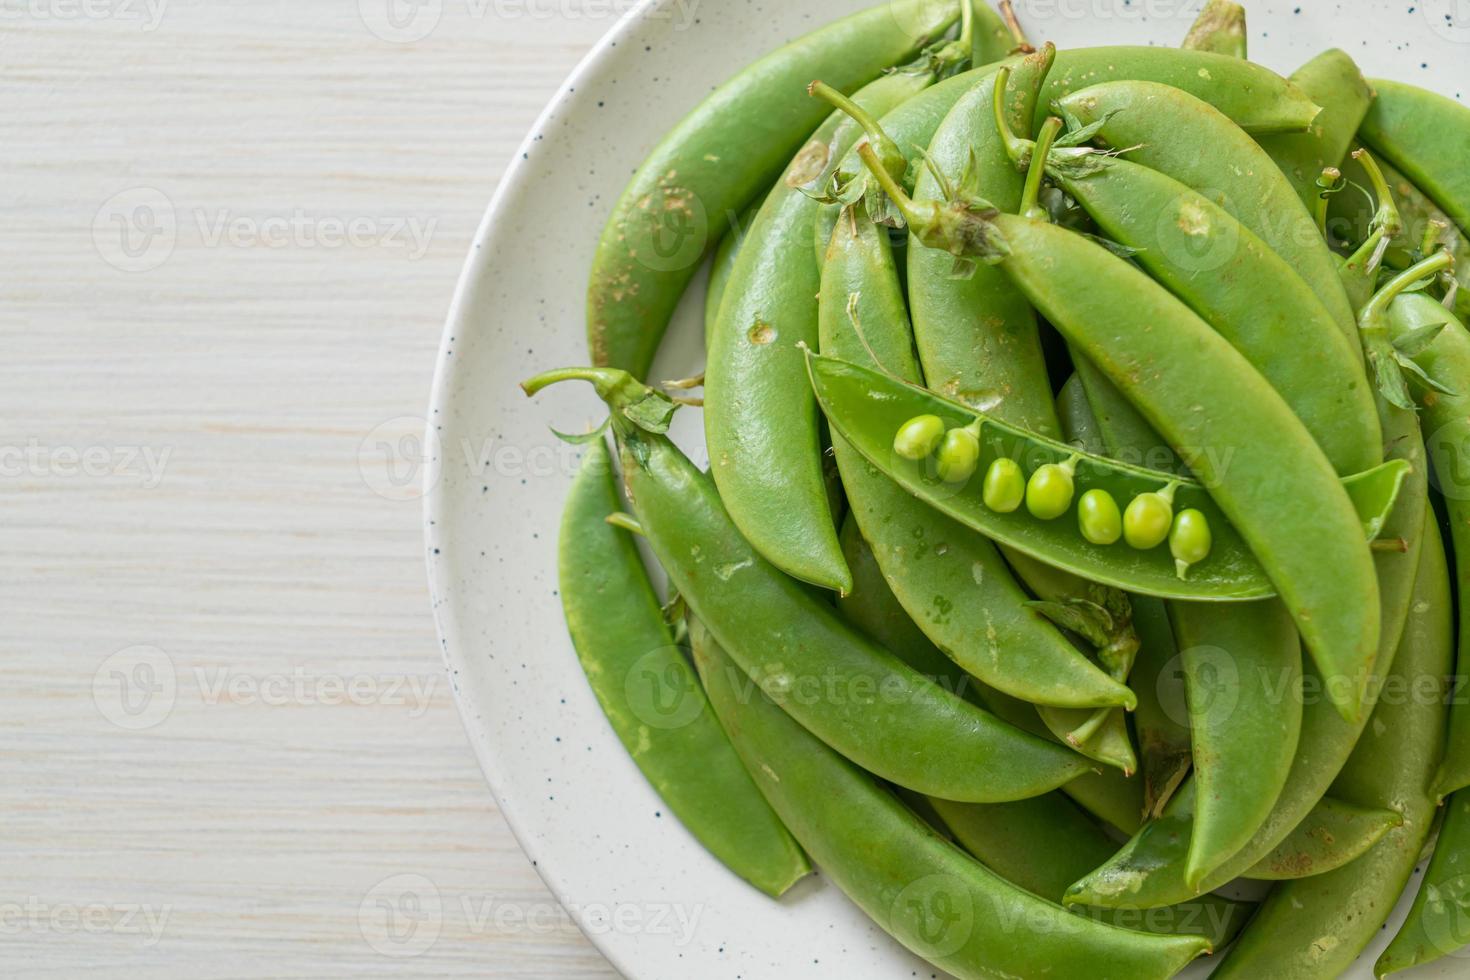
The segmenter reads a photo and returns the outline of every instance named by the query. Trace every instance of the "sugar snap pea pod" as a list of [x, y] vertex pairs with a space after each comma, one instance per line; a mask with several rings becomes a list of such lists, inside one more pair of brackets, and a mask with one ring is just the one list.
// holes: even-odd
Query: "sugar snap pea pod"
[[[1116, 848], [1109, 836], [1058, 793], [1006, 804], [960, 804], [939, 800], [930, 801], [933, 810], [958, 843], [991, 870], [1033, 894], [1056, 903], [1071, 880], [1111, 855]], [[1119, 927], [1154, 933], [1203, 936], [1218, 950], [1228, 943], [1245, 924], [1251, 905], [1212, 895], [1164, 910], [1097, 910], [1093, 917]]]
[[[1456, 317], [1424, 293], [1404, 293], [1388, 309], [1387, 325], [1395, 342], [1419, 345], [1412, 362], [1442, 390], [1421, 389], [1418, 400], [1437, 486], [1444, 499], [1455, 553], [1460, 625], [1458, 677], [1470, 674], [1470, 561], [1470, 334]], [[1470, 706], [1464, 705], [1465, 694], [1458, 683], [1452, 708], [1449, 742], [1435, 786], [1443, 797], [1470, 785]]]
[[[1048, 168], [1059, 185], [1088, 211], [1104, 235], [1137, 251], [1136, 261], [1218, 332], [1260, 372], [1295, 413], [1340, 473], [1355, 473], [1381, 462], [1381, 437], [1371, 389], [1364, 379], [1357, 339], [1349, 339], [1298, 272], [1250, 230], [1207, 197], [1163, 173], [1126, 159], [1062, 150]], [[1314, 352], [1312, 358], [1301, 358], [1303, 347]]]
[[[834, 450], [853, 513], [890, 586], [912, 618], [937, 646], [969, 673], [993, 687], [1033, 703], [1085, 708], [1134, 704], [1132, 691], [1085, 659], [1052, 624], [1032, 610], [1000, 555], [988, 540], [939, 513], [896, 486], [834, 432]], [[835, 230], [821, 279], [820, 328], [822, 350], [870, 361], [875, 355], [888, 370], [916, 380], [918, 371], [886, 230], [867, 219], [859, 206], [841, 220]]]
[[1309, 211], [1315, 211], [1321, 192], [1318, 182], [1325, 168], [1340, 168], [1373, 98], [1373, 91], [1350, 56], [1338, 49], [1330, 49], [1313, 58], [1291, 75], [1291, 81], [1323, 108], [1306, 133], [1265, 136], [1258, 141], [1288, 179]]
[[1142, 80], [1182, 91], [1209, 103], [1249, 133], [1258, 134], [1306, 131], [1320, 110], [1299, 88], [1272, 72], [1242, 59], [1212, 52], [1157, 47], [1121, 46], [1074, 49], [1061, 52], [1039, 101], [1033, 127], [1038, 129], [1053, 102], [1070, 99], [1078, 90], [1116, 79]]
[[711, 225], [737, 213], [775, 180], [781, 168], [828, 112], [805, 94], [805, 85], [815, 76], [844, 91], [853, 91], [913, 54], [955, 22], [960, 13], [958, 4], [915, 0], [895, 0], [840, 20], [766, 56], [714, 91], [674, 128], [645, 159], [613, 208], [593, 260], [588, 292], [588, 338], [593, 362], [645, 374], [681, 295], [714, 241]]
[[[1305, 704], [1296, 760], [1270, 816], [1247, 847], [1202, 882], [1203, 890], [1212, 890], [1252, 870], [1294, 834], [1311, 833], [1313, 808], [1319, 804], [1352, 752], [1369, 718], [1346, 722], [1322, 693], [1324, 682], [1310, 662], [1304, 666], [1303, 690], [1310, 695]], [[1410, 466], [1405, 486], [1383, 529], [1384, 538], [1402, 541], [1402, 550], [1375, 551], [1383, 625], [1369, 691], [1376, 694], [1392, 666], [1411, 601], [1426, 512], [1426, 461], [1415, 415], [1379, 400], [1388, 456]], [[1197, 893], [1184, 882], [1195, 803], [1194, 781], [1185, 782], [1161, 816], [1136, 833], [1118, 856], [1069, 889], [1067, 902], [1100, 906], [1151, 907], [1175, 904]]]
[[1181, 650], [1191, 726], [1197, 800], [1185, 880], [1193, 887], [1246, 845], [1269, 816], [1289, 774], [1300, 735], [1302, 711], [1300, 642], [1290, 615], [1279, 601], [1266, 601], [1240, 611], [1215, 604], [1171, 603], [1170, 615]]
[[1403, 824], [1403, 816], [1396, 810], [1358, 805], [1326, 796], [1313, 811], [1311, 816], [1269, 854], [1245, 872], [1244, 877], [1258, 880], [1277, 881], [1292, 880], [1326, 873], [1349, 863], [1366, 853], [1387, 834]]
[[1005, 881], [931, 829], [911, 809], [760, 696], [742, 696], [739, 669], [701, 626], [691, 629], [697, 665], [716, 710], [746, 764], [769, 801], [828, 878], [890, 935], [937, 967], [959, 978], [995, 978], [1042, 975], [1168, 978], [1209, 947], [1200, 937], [1152, 935], [1121, 929], [1072, 914]]
[[591, 444], [569, 495], [561, 527], [559, 562], [562, 601], [574, 646], [591, 686], [616, 734], [653, 787], [694, 836], [730, 869], [769, 895], [778, 896], [810, 871], [808, 861], [754, 785], [709, 707], [698, 681], [667, 627], [661, 607], [629, 532], [607, 524], [605, 518], [621, 509], [611, 458], [601, 438]]
[[[823, 462], [818, 412], [805, 381], [801, 345], [816, 344], [819, 273], [806, 237], [813, 229], [818, 202], [802, 191], [861, 136], [861, 126], [844, 112], [834, 111], [797, 155], [760, 210], [732, 270], [709, 344], [704, 396], [705, 433], [713, 475], [727, 509], [748, 540], [773, 564], [799, 579], [842, 593], [850, 584], [823, 485]], [[869, 84], [853, 98], [853, 111], [882, 115], [932, 84], [938, 59], [927, 58]]]
[[1079, 125], [1099, 124], [1098, 134], [1110, 147], [1129, 148], [1128, 159], [1164, 173], [1211, 198], [1274, 249], [1308, 283], [1349, 340], [1355, 339], [1355, 319], [1332, 257], [1310, 213], [1288, 181], [1257, 143], [1217, 110], [1186, 92], [1149, 82], [1106, 82], [1070, 94], [1061, 99], [1058, 106]]
[[1435, 851], [1421, 882], [1407, 920], [1375, 965], [1375, 976], [1380, 978], [1452, 955], [1464, 956], [1463, 950], [1470, 941], [1466, 912], [1470, 905], [1470, 808], [1470, 790], [1461, 790], [1447, 800]]
[[1134, 596], [1132, 600], [1135, 628], [1139, 636], [1140, 647], [1131, 683], [1140, 701], [1134, 715], [1144, 782], [1145, 813], [1157, 817], [1189, 773], [1192, 762], [1192, 746], [1183, 670], [1175, 637], [1165, 604], [1154, 597]]
[[[954, 399], [1046, 435], [1058, 434], [1034, 310], [997, 268], [980, 265], [967, 277], [954, 276], [955, 256], [913, 244], [908, 251], [908, 292], [915, 342], [928, 386]], [[1009, 162], [1002, 134], [994, 123], [997, 103], [1014, 127], [1028, 130], [1037, 91], [1057, 53], [1050, 44], [1016, 64], [1014, 77], [1008, 86], [997, 73], [981, 79], [955, 103], [928, 143], [927, 162], [915, 182], [915, 194], [933, 199], [941, 196], [940, 174], [964, 174], [971, 192], [1006, 210], [1019, 206], [1024, 178]]]
[[[809, 355], [809, 371], [818, 401], [835, 431], [889, 478], [933, 508], [995, 540], [1048, 565], [1125, 590], [1167, 597], [1217, 601], [1258, 599], [1273, 595], [1272, 586], [1238, 533], [1198, 482], [1078, 452], [1074, 447], [1018, 429], [888, 375], [825, 355]], [[909, 420], [922, 415], [936, 415], [948, 428], [963, 427], [981, 419], [982, 449], [977, 472], [983, 473], [997, 457], [1024, 461], [1027, 468], [1077, 459], [1073, 476], [1078, 494], [1093, 488], [1106, 489], [1115, 500], [1124, 500], [1174, 484], [1176, 507], [1201, 509], [1209, 516], [1216, 540], [1211, 557], [1180, 580], [1166, 551], [1138, 551], [1128, 547], [1092, 545], [1081, 536], [1072, 520], [1040, 521], [1022, 509], [1003, 514], [984, 504], [983, 480], [973, 479], [962, 485], [944, 484], [924, 461], [909, 460], [893, 452], [893, 434]], [[1399, 488], [1411, 471], [1404, 462], [1390, 462], [1342, 481], [1361, 523], [1359, 533], [1374, 538], [1393, 509]]]
[[1246, 31], [1246, 13], [1244, 8], [1231, 0], [1209, 0], [1195, 20], [1181, 45], [1184, 49], [1210, 52], [1239, 59], [1248, 58], [1248, 41]]
[[1464, 163], [1470, 156], [1470, 108], [1445, 96], [1401, 82], [1373, 79], [1376, 97], [1360, 129], [1360, 137], [1378, 154], [1384, 157], [1421, 189], [1465, 232], [1470, 234], [1470, 176]]
[[1413, 604], [1387, 690], [1375, 709], [1374, 719], [1335, 784], [1333, 793], [1353, 803], [1400, 810], [1405, 822], [1362, 857], [1334, 871], [1277, 885], [1213, 975], [1221, 980], [1267, 976], [1288, 980], [1336, 976], [1346, 969], [1378, 933], [1410, 879], [1434, 822], [1437, 800], [1430, 786], [1443, 741], [1445, 678], [1451, 663], [1453, 645], [1448, 571], [1436, 521], [1427, 518]]
[[1017, 730], [924, 677], [846, 623], [807, 588], [771, 567], [742, 537], [721, 504], [712, 482], [664, 436], [674, 405], [617, 368], [569, 368], [544, 373], [522, 385], [531, 394], [562, 380], [588, 380], [611, 410], [625, 488], [648, 541], [686, 604], [726, 643], [756, 683], [778, 698], [797, 720], [848, 757], [880, 777], [917, 791], [976, 802], [993, 802], [1038, 795], [1077, 777], [1087, 767], [1076, 754]]

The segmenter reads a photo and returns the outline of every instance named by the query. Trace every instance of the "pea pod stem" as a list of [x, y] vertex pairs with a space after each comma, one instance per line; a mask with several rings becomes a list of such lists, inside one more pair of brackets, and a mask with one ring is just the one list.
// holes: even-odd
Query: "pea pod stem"
[[1403, 229], [1402, 218], [1383, 172], [1370, 152], [1360, 147], [1351, 154], [1367, 175], [1378, 204], [1370, 224], [1370, 234], [1348, 259], [1347, 266], [1350, 273], [1369, 281], [1375, 273], [1390, 242], [1401, 234]]
[[1020, 214], [1024, 217], [1036, 219], [1045, 219], [1046, 211], [1038, 206], [1038, 199], [1045, 173], [1045, 162], [1054, 142], [1061, 130], [1063, 124], [1060, 118], [1053, 116], [1048, 118], [1043, 125], [1028, 167], [1021, 201]]
[[[883, 146], [885, 152], [901, 152], [900, 148], [888, 137], [875, 117], [852, 99], [820, 80], [815, 80], [808, 87], [809, 94], [826, 102], [834, 108], [848, 115], [861, 126], [868, 139]], [[964, 8], [969, 10], [969, 4], [965, 3]]]

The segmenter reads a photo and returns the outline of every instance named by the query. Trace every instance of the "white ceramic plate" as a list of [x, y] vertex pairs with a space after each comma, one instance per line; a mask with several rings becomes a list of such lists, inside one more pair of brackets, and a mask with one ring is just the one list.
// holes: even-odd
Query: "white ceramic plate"
[[[603, 412], [584, 385], [560, 386], [529, 403], [516, 382], [546, 367], [585, 363], [583, 292], [590, 259], [602, 224], [625, 181], [652, 145], [711, 88], [777, 45], [866, 5], [868, 0], [648, 0], [637, 7], [588, 55], [539, 120], [488, 209], [467, 263], [446, 329], [432, 398], [430, 434], [439, 464], [431, 468], [426, 510], [428, 557], [434, 605], [445, 656], [466, 728], [500, 807], [548, 886], [617, 969], [637, 980], [692, 977], [788, 980], [932, 976], [934, 971], [899, 948], [826, 882], [810, 878], [777, 904], [726, 873], [664, 809], [611, 732], [581, 674], [562, 621], [556, 582], [555, 549], [560, 508], [576, 454], [549, 434], [549, 422], [566, 431], [601, 419]], [[1412, 81], [1465, 98], [1470, 92], [1470, 8], [1456, 0], [1326, 3], [1320, 0], [1249, 1], [1251, 56], [1285, 74], [1327, 45], [1345, 48], [1372, 74]], [[1179, 42], [1203, 0], [1018, 0], [1019, 14], [1033, 41], [1053, 40], [1060, 46]], [[672, 327], [653, 377], [686, 377], [702, 367], [698, 283]], [[686, 411], [674, 432], [692, 455], [703, 457], [698, 412]], [[1450, 976], [1466, 962], [1451, 959], [1442, 975]], [[1366, 958], [1356, 975], [1371, 976]]]

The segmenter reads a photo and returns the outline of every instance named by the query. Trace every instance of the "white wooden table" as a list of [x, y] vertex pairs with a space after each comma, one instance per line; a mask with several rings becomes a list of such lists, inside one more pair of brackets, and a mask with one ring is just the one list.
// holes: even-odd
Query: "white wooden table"
[[[9, 976], [338, 976], [350, 973], [578, 978], [616, 975], [554, 905], [500, 818], [470, 751], [441, 669], [424, 580], [411, 440], [423, 414], [443, 315], [475, 225], [515, 147], [564, 75], [628, 3], [622, 0], [0, 0], [0, 853], [0, 971]], [[425, 897], [417, 909], [398, 900], [406, 891]]]

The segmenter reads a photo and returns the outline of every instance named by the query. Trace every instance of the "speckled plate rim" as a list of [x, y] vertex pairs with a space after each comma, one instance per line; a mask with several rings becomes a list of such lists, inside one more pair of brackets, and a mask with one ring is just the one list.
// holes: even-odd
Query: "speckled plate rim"
[[[486, 589], [513, 581], [467, 573], [465, 555], [484, 539], [463, 540], [486, 526], [462, 527], [456, 504], [475, 488], [441, 479], [449, 458], [439, 449], [427, 472], [425, 515], [430, 587], [444, 656], [467, 734], [506, 820], [546, 884], [600, 951], [626, 976], [644, 978], [680, 975], [778, 976], [785, 980], [832, 975], [887, 977], [916, 965], [829, 887], [811, 880], [781, 904], [771, 903], [727, 876], [676, 823], [619, 818], [609, 830], [628, 852], [646, 848], [649, 858], [632, 860], [583, 838], [593, 822], [572, 820], [530, 795], [529, 780], [505, 759], [528, 746], [493, 729], [483, 714], [498, 685], [515, 684], [512, 670], [486, 667], [484, 631], [514, 625], [496, 618], [478, 598]], [[590, 80], [629, 62], [620, 58], [638, 41], [669, 40], [649, 12], [670, 10], [678, 0], [642, 0], [585, 56], [539, 118], [497, 190], [482, 220], [450, 309], [435, 373], [426, 443], [435, 447], [455, 412], [477, 359], [454, 356], [467, 339], [485, 331], [489, 307], [492, 258], [509, 244], [500, 224], [515, 208], [516, 196], [538, 183], [539, 150], [559, 144], [554, 122], [588, 107]], [[1330, 40], [1358, 58], [1366, 72], [1438, 86], [1462, 97], [1466, 84], [1446, 62], [1465, 54], [1470, 28], [1452, 37], [1429, 21], [1433, 11], [1377, 0], [1354, 7], [1352, 19], [1337, 17], [1339, 4], [1277, 10], [1252, 2], [1252, 56], [1280, 70], [1303, 61]], [[552, 676], [569, 686], [558, 690], [567, 725], [610, 772], [582, 797], [650, 810], [658, 801], [626, 757], [580, 680], [554, 601], [525, 611], [550, 647], [545, 653]], [[672, 893], [689, 882], [710, 914], [696, 943], [680, 948], [659, 935], [610, 932], [590, 909], [587, 878], [635, 878], [642, 872], [641, 886]], [[738, 44], [714, 28], [703, 56], [683, 58], [711, 77], [723, 77], [758, 54], [843, 13], [867, 5], [866, 0], [810, 0], [784, 9], [783, 27], [742, 35]], [[1177, 43], [1188, 23], [1188, 0], [1181, 0], [1164, 22], [1131, 15], [1055, 24], [1032, 32], [1033, 38], [1086, 43]], [[611, 199], [572, 228], [578, 246], [561, 249], [571, 307], [579, 307], [589, 252]], [[555, 506], [541, 509], [543, 556], [527, 553], [544, 575], [553, 547]], [[581, 312], [554, 329], [572, 360], [583, 335]], [[1023, 0], [1018, 5], [1027, 28], [1036, 28], [1037, 9], [1066, 10], [1066, 2]], [[729, 4], [705, 15], [737, 22], [759, 4]], [[508, 375], [523, 376], [553, 363], [539, 352]], [[732, 955], [730, 944], [748, 943], [755, 930], [764, 948], [754, 955]], [[671, 355], [674, 364], [698, 364], [697, 343]], [[566, 417], [559, 405], [538, 412], [539, 424]], [[1368, 977], [1372, 960], [1365, 956], [1349, 975]], [[656, 122], [660, 133], [681, 114]], [[639, 111], [636, 128], [654, 125]], [[492, 524], [494, 535], [510, 536], [509, 529]], [[617, 901], [618, 889], [607, 885], [608, 901]], [[563, 487], [571, 475], [562, 471], [554, 479]], [[607, 866], [587, 875], [587, 863]], [[613, 195], [622, 182], [608, 180]]]

